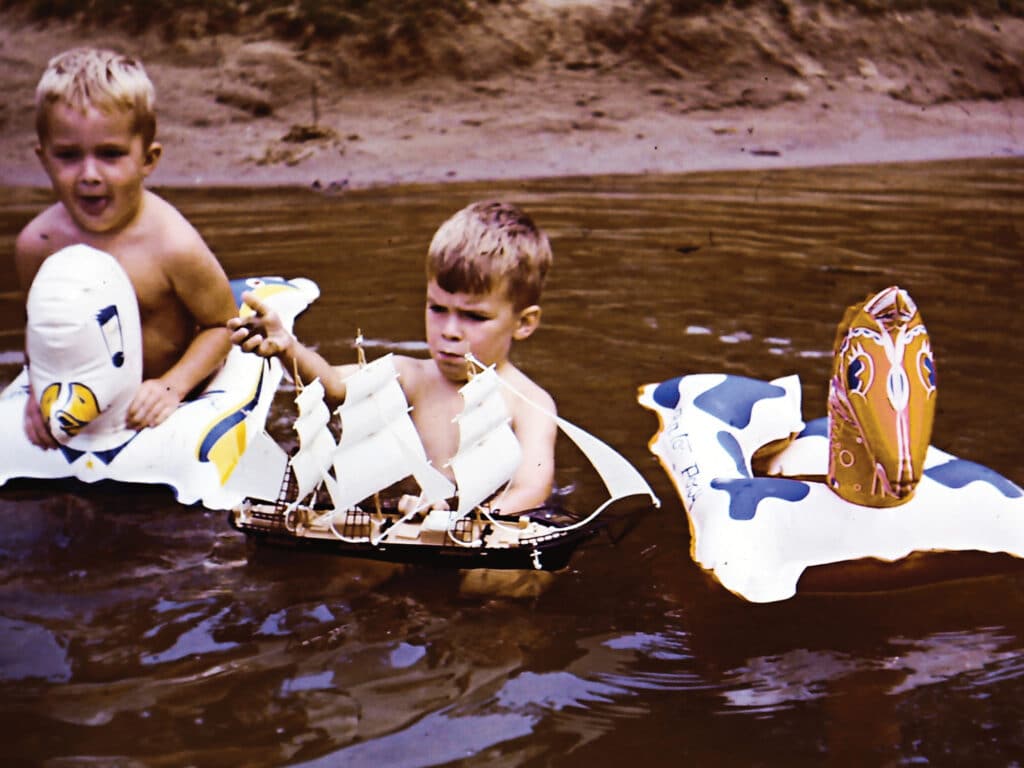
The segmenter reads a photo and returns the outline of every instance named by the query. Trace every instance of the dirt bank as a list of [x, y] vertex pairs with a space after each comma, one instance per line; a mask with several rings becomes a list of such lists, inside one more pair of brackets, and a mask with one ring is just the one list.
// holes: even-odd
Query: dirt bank
[[75, 44], [112, 46], [142, 56], [157, 86], [164, 156], [154, 184], [315, 184], [334, 189], [407, 182], [724, 169], [1022, 154], [1024, 149], [1024, 20], [1001, 13], [945, 12], [920, 2], [910, 12], [875, 3], [876, 12], [857, 11], [857, 4], [799, 2], [707, 4], [698, 13], [679, 8], [700, 3], [526, 0], [466, 5], [473, 13], [434, 17], [413, 29], [395, 24], [383, 42], [366, 31], [324, 39], [309, 33], [282, 34], [280, 25], [240, 23], [231, 31], [186, 37], [153, 27], [140, 34], [115, 24], [99, 29], [71, 21], [35, 21], [22, 11], [0, 12], [0, 78], [6, 95], [0, 107], [0, 185], [46, 184], [33, 153], [32, 90], [49, 56]]

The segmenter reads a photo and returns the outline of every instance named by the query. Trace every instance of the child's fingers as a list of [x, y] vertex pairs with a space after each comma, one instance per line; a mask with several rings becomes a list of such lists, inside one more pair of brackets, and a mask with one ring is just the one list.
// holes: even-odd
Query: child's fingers
[[254, 332], [242, 341], [240, 345], [243, 350], [247, 352], [252, 352], [261, 353], [264, 342], [264, 337], [258, 333]]
[[265, 337], [269, 335], [264, 318], [255, 315], [244, 318], [233, 318], [227, 322], [227, 326], [232, 332], [230, 338], [232, 343], [241, 346], [247, 351], [253, 351]]
[[42, 415], [36, 403], [30, 402], [25, 412], [25, 429], [31, 443], [41, 448], [49, 449], [58, 447], [58, 444], [50, 432], [48, 427], [42, 418]]
[[228, 321], [228, 327], [231, 332], [230, 339], [233, 344], [240, 345], [251, 336], [253, 329], [243, 321], [236, 322]]
[[179, 397], [165, 384], [159, 380], [154, 379], [143, 381], [129, 406], [126, 422], [129, 427], [135, 429], [158, 426], [173, 414], [180, 403]]
[[25, 431], [31, 443], [41, 448], [57, 448], [57, 443], [51, 434], [48, 427], [43, 418], [39, 403], [35, 400], [34, 391], [30, 388], [29, 396], [26, 401], [24, 412], [24, 425]]
[[252, 310], [253, 314], [240, 317], [233, 327], [247, 326], [260, 328], [267, 336], [273, 335], [281, 327], [282, 323], [280, 318], [271, 306], [250, 292], [242, 293], [243, 302]]
[[400, 514], [407, 515], [412, 513], [417, 508], [419, 497], [407, 494], [403, 494], [400, 498], [398, 502], [397, 508]]
[[232, 343], [248, 353], [254, 353], [263, 357], [270, 357], [276, 355], [280, 348], [272, 339], [265, 337], [261, 331], [247, 324], [243, 324], [233, 332], [230, 338]]
[[252, 292], [246, 292], [242, 294], [242, 301], [253, 310], [257, 316], [262, 317], [266, 315], [269, 308], [265, 303]]

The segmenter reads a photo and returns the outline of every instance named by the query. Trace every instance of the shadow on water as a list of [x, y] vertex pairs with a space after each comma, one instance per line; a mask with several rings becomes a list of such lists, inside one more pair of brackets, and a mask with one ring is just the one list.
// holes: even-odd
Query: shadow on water
[[[551, 235], [557, 257], [546, 289], [542, 330], [515, 352], [518, 364], [556, 396], [562, 415], [609, 441], [641, 468], [665, 503], [659, 512], [629, 501], [615, 511], [621, 538], [601, 537], [578, 551], [569, 569], [552, 576], [513, 575], [514, 581], [318, 556], [252, 551], [219, 512], [177, 506], [166, 491], [129, 488], [14, 485], [0, 493], [0, 726], [12, 765], [548, 765], [677, 764], [685, 758], [699, 765], [1012, 764], [1024, 747], [1024, 577], [1018, 572], [873, 595], [805, 595], [774, 605], [749, 605], [720, 589], [690, 560], [687, 523], [670, 484], [645, 448], [657, 425], [634, 401], [637, 386], [688, 372], [722, 371], [768, 378], [795, 372], [802, 376], [806, 417], [823, 415], [832, 338], [844, 307], [891, 283], [910, 289], [929, 327], [941, 378], [935, 444], [1022, 481], [1016, 440], [1024, 419], [1014, 405], [1023, 365], [1019, 306], [1024, 200], [1020, 161], [1005, 161], [379, 189], [333, 197], [295, 189], [164, 190], [207, 237], [230, 274], [306, 275], [319, 282], [324, 295], [298, 322], [297, 332], [332, 360], [350, 361], [357, 327], [367, 335], [371, 355], [390, 350], [422, 354], [423, 254], [437, 224], [472, 198], [505, 197], [522, 204]], [[0, 295], [0, 376], [9, 382], [21, 363], [21, 300], [11, 291]], [[9, 254], [16, 231], [47, 199], [40, 191], [1, 190], [0, 239]], [[560, 446], [559, 484], [575, 488], [573, 505], [587, 509], [600, 495], [576, 458]], [[285, 391], [272, 413], [270, 431], [288, 444], [291, 406]]]

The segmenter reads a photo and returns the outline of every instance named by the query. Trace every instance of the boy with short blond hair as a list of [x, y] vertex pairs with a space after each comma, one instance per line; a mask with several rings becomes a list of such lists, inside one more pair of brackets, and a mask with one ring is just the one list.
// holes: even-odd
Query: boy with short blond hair
[[[67, 246], [82, 243], [112, 254], [130, 278], [139, 304], [143, 347], [143, 380], [128, 410], [128, 427], [139, 428], [160, 424], [173, 413], [180, 402], [219, 368], [231, 346], [225, 324], [237, 311], [226, 274], [198, 232], [173, 206], [143, 186], [146, 179], [156, 168], [162, 149], [156, 138], [155, 88], [138, 60], [109, 50], [80, 47], [54, 57], [40, 79], [36, 94], [37, 154], [51, 182], [58, 201], [34, 218], [20, 233], [15, 244], [15, 263], [21, 289], [26, 293], [45, 258]], [[42, 447], [56, 447], [33, 394], [26, 403], [25, 430], [33, 443]]]
[[482, 294], [489, 291], [494, 280], [504, 280], [507, 294], [518, 310], [539, 303], [544, 280], [552, 260], [552, 252], [547, 236], [535, 227], [532, 221], [517, 208], [498, 202], [486, 201], [471, 204], [450, 217], [436, 232], [428, 250], [426, 276], [448, 290]]
[[[470, 378], [469, 354], [485, 365], [494, 366], [498, 375], [530, 403], [508, 393], [505, 398], [513, 429], [522, 449], [522, 460], [508, 487], [492, 504], [506, 514], [541, 506], [550, 495], [554, 478], [555, 404], [550, 395], [513, 365], [509, 359], [512, 342], [529, 338], [539, 325], [541, 313], [539, 303], [542, 285], [552, 259], [548, 238], [520, 208], [501, 202], [475, 202], [455, 214], [438, 229], [428, 250], [425, 323], [429, 360], [395, 355], [399, 382], [413, 411], [411, 415], [429, 459], [440, 469], [457, 453], [459, 436], [454, 419], [463, 407], [459, 390]], [[333, 366], [286, 331], [278, 317], [256, 298], [247, 294], [243, 297], [256, 313], [252, 318], [229, 320], [233, 342], [249, 352], [280, 357], [286, 370], [295, 370], [303, 381], [322, 380], [328, 402], [336, 405], [346, 399], [346, 378], [357, 369], [356, 365]], [[406, 496], [399, 507], [408, 509], [413, 500]]]
[[147, 147], [153, 143], [156, 133], [155, 88], [139, 60], [112, 51], [90, 48], [74, 48], [51, 59], [36, 87], [36, 131], [41, 141], [49, 132], [50, 107], [62, 102], [83, 113], [91, 106], [107, 113], [122, 110], [131, 112], [134, 120], [133, 130], [142, 137], [143, 145]]

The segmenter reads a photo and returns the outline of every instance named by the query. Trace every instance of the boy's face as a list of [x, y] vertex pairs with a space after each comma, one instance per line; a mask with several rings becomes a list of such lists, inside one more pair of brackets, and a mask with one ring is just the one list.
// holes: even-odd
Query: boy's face
[[507, 361], [512, 341], [528, 337], [539, 323], [540, 309], [536, 305], [517, 311], [500, 284], [486, 294], [448, 293], [432, 279], [427, 284], [426, 318], [426, 337], [432, 359], [446, 378], [456, 384], [468, 380], [468, 366], [465, 356], [469, 351], [484, 365], [500, 365]]
[[36, 150], [60, 201], [80, 228], [93, 234], [116, 233], [134, 219], [141, 205], [143, 180], [155, 169], [160, 152], [158, 143], [145, 148], [141, 135], [135, 130], [133, 113], [126, 110], [116, 110], [108, 114], [90, 107], [84, 114], [68, 105], [58, 102], [49, 107], [48, 134]]

